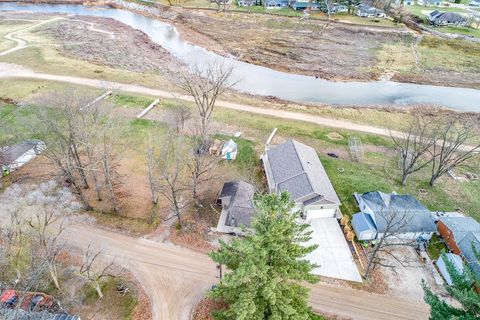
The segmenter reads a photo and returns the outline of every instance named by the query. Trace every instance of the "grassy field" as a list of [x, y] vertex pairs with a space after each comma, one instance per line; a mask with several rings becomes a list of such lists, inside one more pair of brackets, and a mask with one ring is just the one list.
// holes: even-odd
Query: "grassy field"
[[[401, 42], [395, 42], [388, 44], [384, 44], [378, 55], [378, 67], [382, 70], [393, 70], [396, 74], [393, 79], [397, 81], [428, 83], [433, 81], [436, 85], [473, 87], [480, 88], [480, 78], [475, 76], [480, 72], [480, 43], [477, 43], [464, 40], [452, 39], [442, 39], [437, 37], [425, 35], [415, 49], [411, 46], [407, 46]], [[418, 66], [416, 62], [415, 50], [418, 55]]]
[[480, 29], [476, 29], [471, 27], [453, 27], [447, 26], [445, 27], [436, 28], [434, 29], [445, 33], [459, 34], [480, 38]]
[[[480, 181], [464, 183], [457, 182], [447, 177], [442, 178], [434, 188], [429, 188], [427, 184], [429, 174], [428, 169], [417, 173], [404, 188], [399, 184], [400, 172], [397, 163], [398, 158], [392, 147], [392, 143], [389, 138], [342, 130], [334, 130], [312, 124], [233, 111], [228, 109], [217, 108], [213, 118], [217, 127], [228, 127], [232, 133], [237, 130], [243, 132], [242, 139], [236, 139], [240, 148], [240, 153], [236, 163], [239, 168], [247, 166], [258, 168], [258, 159], [263, 149], [263, 144], [273, 128], [278, 128], [277, 137], [280, 141], [287, 138], [293, 138], [315, 147], [342, 202], [342, 211], [349, 216], [357, 211], [352, 193], [378, 190], [389, 192], [408, 193], [414, 195], [431, 210], [446, 211], [461, 210], [480, 220], [480, 198], [478, 194], [480, 187]], [[124, 124], [129, 146], [135, 146], [133, 153], [141, 153], [150, 130], [166, 130], [167, 124], [160, 125], [148, 120], [125, 120]], [[30, 107], [24, 107], [15, 112], [16, 116], [9, 121], [10, 132], [26, 132], [25, 123], [35, 122]], [[122, 94], [112, 100], [122, 109], [143, 108], [139, 104], [148, 103], [152, 98]], [[361, 138], [364, 150], [364, 159], [360, 162], [352, 161], [349, 154], [348, 139], [353, 136]], [[164, 99], [154, 112], [161, 113], [174, 102]], [[12, 111], [13, 106], [4, 104], [0, 109], [0, 114], [4, 115]], [[475, 161], [470, 169], [480, 174], [480, 161]], [[335, 153], [340, 157], [337, 159], [329, 157], [326, 153]], [[421, 195], [419, 189], [427, 189], [427, 195]], [[136, 222], [138, 230], [148, 228]], [[220, 137], [229, 138], [225, 135]]]
[[[157, 87], [172, 88], [162, 75], [155, 73], [143, 73], [109, 67], [82, 60], [77, 59], [60, 54], [57, 48], [59, 44], [55, 39], [43, 34], [36, 29], [33, 29], [22, 32], [21, 38], [28, 42], [29, 47], [23, 49], [0, 57], [0, 62], [4, 62], [17, 64], [20, 62], [24, 66], [40, 72], [74, 76], [127, 83], [133, 83], [153, 87]], [[0, 23], [0, 46], [5, 44], [9, 47], [13, 45], [8, 41], [3, 39], [3, 35], [9, 32], [23, 28], [23, 24], [13, 25]]]
[[457, 72], [466, 71], [480, 71], [480, 55], [478, 54], [480, 49], [480, 44], [461, 40], [452, 40], [440, 39], [432, 36], [428, 36], [423, 39], [420, 45], [420, 50], [421, 64], [427, 69], [441, 68], [453, 70]]
[[128, 293], [123, 294], [117, 291], [117, 286], [126, 284], [129, 288], [133, 286], [132, 284], [127, 281], [114, 277], [109, 277], [104, 280], [101, 285], [101, 288], [104, 295], [103, 299], [99, 300], [96, 290], [91, 286], [86, 286], [83, 288], [85, 299], [84, 298], [85, 307], [81, 310], [79, 315], [86, 318], [89, 317], [101, 317], [107, 319], [132, 320], [134, 310], [137, 304], [137, 298], [134, 290], [130, 289]]

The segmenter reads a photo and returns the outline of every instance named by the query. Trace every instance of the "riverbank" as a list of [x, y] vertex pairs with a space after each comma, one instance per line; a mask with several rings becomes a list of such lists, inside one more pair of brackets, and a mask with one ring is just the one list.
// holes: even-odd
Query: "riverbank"
[[302, 21], [297, 17], [291, 17], [233, 12], [218, 12], [210, 10], [192, 9], [183, 10], [177, 7], [168, 7], [160, 5], [148, 6], [122, 0], [111, 0], [108, 5], [130, 10], [174, 24], [185, 40], [222, 55], [233, 55], [239, 60], [285, 72], [312, 76], [335, 81], [369, 81], [382, 79], [411, 83], [455, 87], [480, 88], [480, 54], [480, 44], [461, 40], [446, 40], [428, 36], [418, 38], [418, 34], [405, 27], [399, 28], [389, 28], [381, 26], [369, 26], [332, 21], [314, 20]]
[[[312, 20], [302, 21], [297, 17], [289, 17], [255, 13], [225, 12], [197, 9], [185, 9], [157, 4], [144, 5], [134, 2], [119, 0], [93, 1], [85, 3], [121, 8], [169, 23], [175, 26], [184, 40], [207, 49], [223, 56], [235, 56], [238, 60], [288, 73], [313, 76], [318, 78], [336, 81], [357, 81], [390, 80], [407, 83], [480, 89], [480, 54], [480, 44], [457, 40], [438, 39], [432, 36], [418, 38], [417, 34], [406, 28], [391, 28], [379, 26], [364, 26], [336, 21]], [[62, 3], [77, 3], [78, 0], [56, 0]], [[42, 3], [59, 3], [47, 0], [38, 0]], [[38, 1], [21, 1], [26, 3]]]
[[[178, 64], [166, 58], [166, 67], [155, 70], [136, 70], [131, 68], [132, 61], [142, 63], [142, 50], [140, 50], [138, 60], [131, 48], [144, 45], [152, 58], [158, 53], [162, 54], [163, 49], [178, 61], [191, 65], [209, 63], [227, 63], [234, 68], [233, 80], [240, 80], [234, 88], [244, 94], [248, 93], [265, 97], [272, 96], [284, 101], [295, 101], [301, 103], [341, 106], [374, 106], [439, 105], [462, 111], [478, 111], [478, 105], [474, 103], [480, 99], [480, 91], [462, 88], [420, 86], [386, 81], [342, 82], [331, 81], [277, 71], [219, 55], [183, 40], [180, 33], [171, 24], [151, 19], [129, 11], [112, 9], [98, 9], [94, 7], [61, 5], [54, 6], [7, 4], [1, 6], [2, 10], [17, 10], [9, 14], [14, 16], [21, 12], [29, 11], [53, 15], [67, 16], [69, 20], [81, 20], [88, 16], [101, 18], [93, 30], [91, 25], [84, 30], [77, 30], [82, 24], [69, 29], [81, 34], [73, 36], [74, 42], [59, 39], [67, 33], [61, 26], [58, 36], [53, 36], [42, 28], [23, 35], [31, 38], [31, 45], [15, 54], [2, 57], [2, 61], [13, 63], [20, 61], [29, 68], [47, 73], [74, 75], [91, 78], [101, 78], [111, 81], [142, 84], [150, 86], [158, 81], [161, 89], [172, 86], [174, 74], [171, 69], [178, 68]], [[126, 24], [130, 28], [141, 30], [143, 34], [141, 41], [135, 40], [136, 30], [126, 31], [121, 28], [106, 26], [107, 33], [111, 34], [118, 30], [121, 42], [102, 37], [94, 39], [93, 34], [104, 28], [102, 24], [112, 20]], [[108, 48], [107, 53], [112, 50], [120, 55], [118, 63], [113, 57], [105, 67], [105, 61], [96, 61], [96, 57], [101, 48]], [[162, 12], [163, 16], [175, 17], [179, 12], [167, 10]], [[79, 58], [101, 66], [80, 65]], [[81, 51], [90, 48], [83, 56], [75, 56], [77, 50]], [[146, 55], [145, 64], [150, 65], [149, 55]], [[122, 70], [135, 71], [137, 75], [130, 72], [126, 73]], [[125, 54], [125, 63], [120, 62]], [[3, 26], [8, 29], [12, 26]]]

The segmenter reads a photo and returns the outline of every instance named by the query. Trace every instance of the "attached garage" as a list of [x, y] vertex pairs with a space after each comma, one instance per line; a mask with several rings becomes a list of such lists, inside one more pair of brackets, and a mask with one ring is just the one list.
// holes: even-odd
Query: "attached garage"
[[307, 221], [311, 219], [324, 218], [334, 218], [336, 214], [337, 210], [335, 209], [308, 209], [305, 213]]

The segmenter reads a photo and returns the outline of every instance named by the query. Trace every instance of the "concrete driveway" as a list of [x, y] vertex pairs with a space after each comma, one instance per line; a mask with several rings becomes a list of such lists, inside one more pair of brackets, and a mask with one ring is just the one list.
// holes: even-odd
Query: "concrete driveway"
[[312, 238], [307, 244], [319, 244], [318, 248], [305, 257], [320, 267], [313, 269], [313, 274], [329, 277], [358, 282], [363, 282], [351, 253], [350, 249], [337, 220], [334, 218], [317, 218], [309, 220], [309, 223], [313, 232], [311, 236]]

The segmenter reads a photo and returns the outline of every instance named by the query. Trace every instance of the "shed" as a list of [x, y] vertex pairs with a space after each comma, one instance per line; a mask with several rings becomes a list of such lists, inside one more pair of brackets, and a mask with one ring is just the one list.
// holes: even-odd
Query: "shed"
[[352, 218], [352, 226], [354, 230], [358, 240], [365, 241], [374, 240], [377, 236], [377, 231], [374, 223], [370, 215], [365, 213], [359, 212], [361, 213], [354, 214]]
[[241, 181], [229, 181], [224, 184], [222, 189], [218, 196], [217, 203], [222, 206], [222, 211], [217, 226], [217, 231], [228, 233], [241, 233], [241, 227], [249, 228], [251, 224], [251, 220], [254, 210], [253, 198], [255, 193], [255, 187], [247, 182]]
[[452, 253], [442, 254], [441, 257], [437, 260], [436, 264], [439, 271], [442, 276], [445, 280], [448, 285], [452, 285], [452, 280], [446, 264], [444, 259], [446, 259], [452, 263], [454, 268], [459, 274], [463, 274], [464, 271], [462, 258], [458, 255]]
[[238, 146], [236, 142], [231, 139], [229, 141], [225, 142], [222, 148], [222, 158], [228, 160], [235, 160], [237, 156], [238, 148]]

